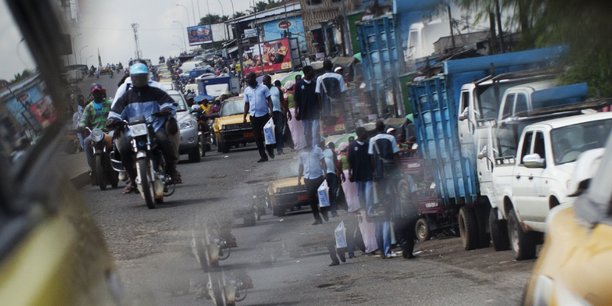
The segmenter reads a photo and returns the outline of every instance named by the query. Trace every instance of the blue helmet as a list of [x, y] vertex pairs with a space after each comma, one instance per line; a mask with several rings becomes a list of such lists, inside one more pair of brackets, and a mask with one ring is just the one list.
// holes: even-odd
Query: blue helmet
[[135, 63], [137, 64], [133, 64], [130, 68], [130, 75], [145, 74], [146, 76], [149, 72], [149, 70], [147, 66], [141, 63]]

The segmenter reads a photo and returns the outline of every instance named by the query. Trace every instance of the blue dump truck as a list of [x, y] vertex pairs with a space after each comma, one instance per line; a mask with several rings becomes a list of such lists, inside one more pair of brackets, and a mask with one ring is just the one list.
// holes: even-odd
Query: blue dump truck
[[[490, 240], [489, 225], [490, 205], [486, 196], [481, 195], [477, 166], [477, 149], [463, 150], [458, 126], [463, 110], [460, 101], [463, 86], [496, 75], [514, 73], [528, 70], [553, 68], [558, 59], [567, 51], [565, 47], [554, 47], [471, 58], [444, 61], [439, 64], [440, 73], [432, 76], [415, 78], [408, 88], [413, 112], [419, 150], [427, 167], [431, 170], [439, 205], [443, 207], [443, 213], [424, 217], [427, 221], [431, 230], [446, 228], [458, 228], [465, 250], [489, 246]], [[489, 112], [489, 120], [496, 121], [498, 112]]]

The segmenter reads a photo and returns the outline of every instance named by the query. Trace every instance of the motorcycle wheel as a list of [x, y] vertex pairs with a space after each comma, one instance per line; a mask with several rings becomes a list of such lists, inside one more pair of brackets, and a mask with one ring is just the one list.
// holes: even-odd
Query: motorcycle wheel
[[98, 185], [101, 191], [107, 190], [106, 189], [106, 187], [107, 183], [105, 179], [105, 174], [103, 162], [102, 157], [101, 155], [96, 155], [95, 158], [95, 171], [94, 169], [95, 174], [94, 174]]
[[139, 159], [137, 162], [138, 174], [140, 177], [141, 185], [146, 205], [150, 209], [154, 209], [156, 206], [154, 199], [154, 194], [150, 171], [148, 159]]
[[111, 186], [112, 188], [116, 188], [118, 187], [119, 179], [118, 177], [119, 173], [113, 169], [111, 164], [110, 162], [110, 158], [106, 157], [105, 160], [104, 164], [106, 171], [106, 176], [108, 180], [108, 182]]

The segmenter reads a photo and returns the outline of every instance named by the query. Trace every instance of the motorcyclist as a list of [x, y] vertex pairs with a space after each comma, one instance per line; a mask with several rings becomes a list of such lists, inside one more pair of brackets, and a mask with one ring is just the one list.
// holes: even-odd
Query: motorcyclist
[[[181, 180], [175, 167], [178, 159], [170, 137], [178, 132], [178, 126], [176, 122], [176, 109], [173, 99], [162, 89], [155, 87], [149, 86], [148, 79], [149, 71], [147, 66], [141, 63], [136, 63], [130, 67], [131, 88], [124, 93], [112, 106], [108, 116], [107, 126], [113, 128], [121, 126], [121, 121], [136, 117], [143, 116], [152, 120], [155, 136], [155, 140], [163, 155], [166, 165], [166, 171], [176, 182]], [[123, 165], [131, 179], [124, 192], [128, 193], [135, 190], [136, 170], [134, 166], [134, 153], [124, 129], [118, 131], [116, 138], [119, 138], [117, 142]], [[165, 114], [165, 116], [152, 116], [157, 113]]]
[[[92, 131], [95, 127], [106, 131], [106, 122], [111, 106], [111, 102], [106, 97], [106, 90], [99, 84], [93, 84], [90, 90], [91, 94], [93, 97], [93, 101], [85, 106], [79, 125], [79, 129], [81, 132], [88, 128]], [[83, 145], [86, 159], [91, 171], [94, 167], [93, 162], [93, 151], [91, 138], [91, 134], [83, 140]]]

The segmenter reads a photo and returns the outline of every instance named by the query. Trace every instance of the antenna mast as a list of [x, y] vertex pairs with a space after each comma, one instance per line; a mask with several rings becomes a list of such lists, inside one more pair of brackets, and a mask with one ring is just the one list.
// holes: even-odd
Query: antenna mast
[[133, 23], [131, 24], [134, 34], [135, 48], [135, 57], [136, 59], [140, 59], [141, 57], [141, 52], [139, 48], [138, 29], [138, 23]]

